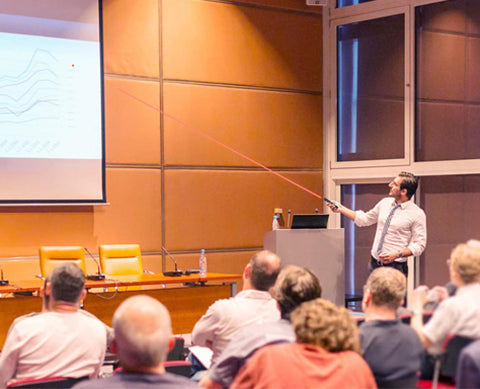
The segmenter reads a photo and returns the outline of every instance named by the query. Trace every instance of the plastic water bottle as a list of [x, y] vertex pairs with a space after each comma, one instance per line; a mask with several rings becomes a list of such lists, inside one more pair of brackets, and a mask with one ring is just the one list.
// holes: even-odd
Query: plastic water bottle
[[278, 230], [280, 227], [278, 219], [279, 216], [275, 214], [273, 217], [272, 228], [272, 230]]
[[201, 252], [199, 260], [199, 277], [202, 278], [206, 278], [207, 276], [207, 259], [205, 253], [205, 249], [202, 249]]

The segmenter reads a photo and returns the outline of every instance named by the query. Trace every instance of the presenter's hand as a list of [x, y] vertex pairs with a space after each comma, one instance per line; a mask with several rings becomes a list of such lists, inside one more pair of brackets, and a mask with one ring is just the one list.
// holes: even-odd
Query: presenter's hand
[[333, 202], [336, 204], [334, 205], [327, 203], [325, 204], [335, 213], [341, 213], [341, 208], [343, 207], [340, 203], [336, 202]]
[[383, 263], [387, 264], [392, 262], [399, 257], [398, 252], [389, 252], [387, 253], [382, 253], [379, 257], [379, 258]]

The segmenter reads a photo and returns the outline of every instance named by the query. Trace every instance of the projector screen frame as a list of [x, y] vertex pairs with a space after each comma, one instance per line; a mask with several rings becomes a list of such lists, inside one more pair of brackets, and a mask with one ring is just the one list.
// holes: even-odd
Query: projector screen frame
[[[109, 205], [106, 196], [106, 156], [105, 133], [105, 102], [104, 57], [103, 17], [103, 0], [91, 0], [96, 3], [98, 15], [98, 57], [97, 59], [99, 67], [97, 75], [99, 76], [98, 83], [99, 93], [98, 97], [99, 103], [98, 112], [99, 116], [98, 121], [100, 131], [98, 134], [99, 144], [98, 144], [101, 155], [99, 159], [92, 159], [92, 163], [99, 165], [97, 172], [97, 176], [98, 180], [95, 184], [98, 189], [99, 196], [90, 196], [93, 198], [74, 198], [74, 196], [62, 198], [50, 198], [52, 199], [30, 197], [32, 198], [0, 198], [0, 207], [19, 206], [31, 206], [35, 207], [40, 206], [78, 206]], [[9, 185], [8, 177], [2, 185]], [[75, 171], [71, 171], [68, 174], [75, 176]], [[63, 158], [56, 158], [56, 161], [61, 161]], [[50, 185], [47, 181], [44, 185]], [[49, 161], [46, 157], [44, 161]], [[0, 165], [0, 175], [2, 172]]]

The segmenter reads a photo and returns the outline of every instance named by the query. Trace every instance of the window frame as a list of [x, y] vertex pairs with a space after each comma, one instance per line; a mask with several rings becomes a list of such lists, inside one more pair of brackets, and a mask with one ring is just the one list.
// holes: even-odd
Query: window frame
[[[324, 156], [323, 183], [325, 196], [331, 199], [340, 200], [341, 192], [341, 186], [347, 184], [369, 184], [382, 183], [386, 184], [402, 170], [410, 171], [419, 176], [442, 176], [480, 174], [480, 159], [471, 159], [415, 162], [415, 112], [416, 108], [415, 61], [415, 47], [416, 43], [415, 28], [415, 9], [420, 6], [444, 2], [449, 0], [379, 0], [335, 9], [336, 0], [332, 0], [323, 15], [323, 43], [324, 49], [323, 100]], [[404, 130], [405, 148], [404, 159], [360, 161], [337, 161], [337, 26], [355, 22], [394, 15], [405, 14], [405, 126]], [[415, 261], [413, 276], [410, 281], [409, 289], [419, 284], [419, 261]], [[331, 214], [328, 228], [341, 228], [341, 214]], [[421, 184], [414, 201], [419, 205]], [[329, 212], [328, 208], [324, 205], [324, 212]]]

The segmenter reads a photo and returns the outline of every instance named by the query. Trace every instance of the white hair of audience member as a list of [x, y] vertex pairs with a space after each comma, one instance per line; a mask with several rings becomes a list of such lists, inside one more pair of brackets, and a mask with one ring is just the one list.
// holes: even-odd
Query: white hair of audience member
[[470, 246], [475, 248], [479, 248], [480, 250], [480, 240], [475, 239], [471, 239], [467, 241], [466, 244]]
[[169, 347], [169, 343], [172, 333], [170, 316], [166, 307], [157, 300], [147, 295], [138, 295], [129, 298], [120, 304], [114, 314], [113, 319], [114, 336], [117, 349], [117, 355], [122, 367], [126, 370], [134, 370], [144, 367], [154, 367], [159, 365], [165, 361]]

